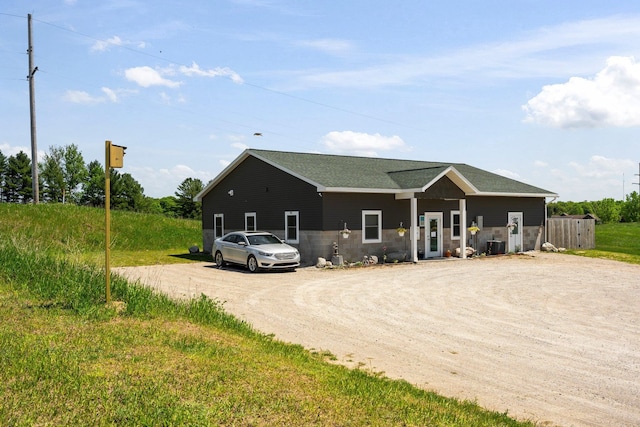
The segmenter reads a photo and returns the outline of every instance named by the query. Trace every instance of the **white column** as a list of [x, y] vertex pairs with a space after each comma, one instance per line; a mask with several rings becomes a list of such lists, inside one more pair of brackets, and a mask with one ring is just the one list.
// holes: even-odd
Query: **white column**
[[466, 250], [467, 228], [467, 224], [466, 199], [459, 199], [460, 223], [460, 242], [461, 258], [466, 259]]
[[420, 230], [418, 222], [417, 201], [416, 197], [412, 197], [410, 205], [411, 213], [410, 239], [411, 243], [411, 258], [413, 262], [417, 262], [418, 258], [417, 245], [418, 238]]

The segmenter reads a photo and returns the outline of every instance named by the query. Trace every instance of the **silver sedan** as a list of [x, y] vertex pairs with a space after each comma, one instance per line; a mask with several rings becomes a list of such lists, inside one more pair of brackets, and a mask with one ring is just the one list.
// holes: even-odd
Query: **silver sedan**
[[212, 251], [216, 265], [220, 268], [228, 263], [246, 266], [250, 272], [256, 272], [262, 269], [284, 269], [293, 270], [300, 265], [300, 255], [297, 249], [283, 242], [276, 236], [267, 232], [238, 231], [229, 233], [222, 237], [215, 240]]

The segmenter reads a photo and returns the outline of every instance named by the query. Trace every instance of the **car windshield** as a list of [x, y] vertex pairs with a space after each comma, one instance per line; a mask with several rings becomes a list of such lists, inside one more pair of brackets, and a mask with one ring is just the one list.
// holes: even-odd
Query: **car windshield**
[[281, 242], [276, 236], [272, 235], [250, 235], [252, 236], [247, 236], [250, 245], [254, 245], [275, 244], [280, 244]]

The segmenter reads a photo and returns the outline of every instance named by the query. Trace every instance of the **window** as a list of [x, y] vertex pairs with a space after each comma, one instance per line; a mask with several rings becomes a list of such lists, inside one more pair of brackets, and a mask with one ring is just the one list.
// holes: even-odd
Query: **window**
[[249, 213], [245, 213], [245, 231], [257, 231], [256, 220], [256, 213], [254, 212], [247, 212]]
[[214, 214], [214, 239], [221, 238], [224, 234], [224, 214], [219, 213], [221, 214]]
[[382, 211], [376, 210], [366, 210], [362, 212], [362, 243], [380, 243], [382, 240]]
[[459, 240], [460, 238], [460, 211], [451, 211], [451, 221], [450, 225], [451, 229], [451, 240]]
[[299, 211], [286, 211], [285, 214], [285, 241], [289, 243], [299, 243]]

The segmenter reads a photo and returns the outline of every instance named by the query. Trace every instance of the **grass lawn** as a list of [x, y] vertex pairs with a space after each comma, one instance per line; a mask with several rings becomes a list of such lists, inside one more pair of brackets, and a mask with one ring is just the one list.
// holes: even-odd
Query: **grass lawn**
[[640, 264], [640, 223], [611, 223], [605, 224], [597, 225], [595, 231], [596, 245], [596, 249], [588, 250], [572, 250], [566, 252], [589, 257], [610, 259], [635, 264]]

